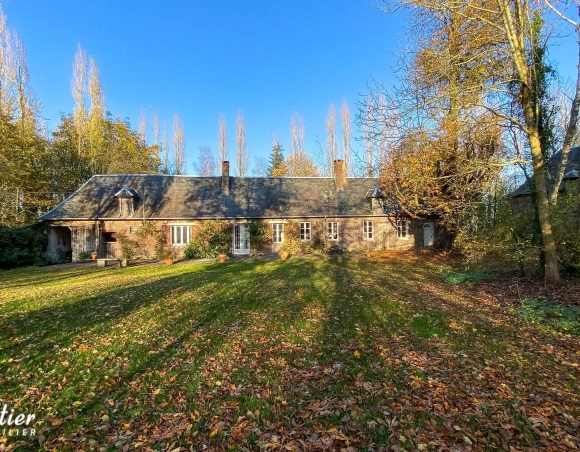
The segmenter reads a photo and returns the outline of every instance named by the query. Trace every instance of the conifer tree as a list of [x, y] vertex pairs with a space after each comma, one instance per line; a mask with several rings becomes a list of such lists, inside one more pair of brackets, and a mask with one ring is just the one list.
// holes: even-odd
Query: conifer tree
[[274, 141], [269, 161], [268, 172], [268, 176], [272, 177], [275, 176], [283, 176], [287, 175], [287, 169], [285, 165], [285, 162], [283, 153], [283, 149], [276, 135], [274, 135]]

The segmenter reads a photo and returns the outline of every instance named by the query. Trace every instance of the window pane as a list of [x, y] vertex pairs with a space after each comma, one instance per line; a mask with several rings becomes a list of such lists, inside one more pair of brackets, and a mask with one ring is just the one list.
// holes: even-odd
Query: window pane
[[310, 227], [311, 223], [309, 222], [301, 222], [300, 225], [300, 237], [302, 241], [307, 241], [311, 239]]
[[273, 230], [272, 239], [273, 243], [282, 243], [283, 241], [283, 224], [281, 223], [275, 223], [271, 226], [273, 226]]
[[338, 240], [338, 223], [336, 222], [329, 222], [328, 225], [328, 240]]
[[236, 224], [234, 227], [234, 249], [239, 250], [240, 248], [240, 226]]
[[365, 219], [364, 224], [364, 238], [367, 239], [373, 239], [373, 230], [374, 222], [372, 221], [366, 221]]

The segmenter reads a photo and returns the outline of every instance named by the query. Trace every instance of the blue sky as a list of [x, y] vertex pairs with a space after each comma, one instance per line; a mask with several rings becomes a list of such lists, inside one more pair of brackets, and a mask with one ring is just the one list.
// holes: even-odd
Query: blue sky
[[[250, 156], [269, 156], [273, 131], [277, 132], [284, 147], [288, 150], [290, 115], [297, 110], [305, 120], [307, 150], [314, 154], [318, 137], [323, 144], [325, 137], [324, 120], [331, 101], [339, 108], [343, 98], [347, 98], [354, 119], [357, 104], [372, 78], [390, 85], [395, 81], [392, 73], [404, 25], [402, 16], [388, 17], [367, 0], [298, 0], [287, 2], [257, 0], [242, 2], [219, 0], [196, 1], [102, 0], [6, 0], [1, 2], [10, 26], [17, 28], [26, 46], [32, 87], [43, 106], [42, 111], [51, 129], [59, 122], [60, 112], [69, 113], [73, 105], [70, 89], [73, 59], [78, 43], [99, 63], [108, 110], [124, 118], [128, 116], [133, 127], [137, 128], [141, 109], [145, 110], [151, 126], [151, 106], [156, 106], [162, 125], [165, 121], [169, 130], [175, 112], [179, 113], [184, 125], [187, 142], [188, 171], [192, 172], [199, 145], [209, 145], [214, 151], [217, 147], [218, 115], [221, 110], [227, 117], [230, 154], [232, 161], [235, 150], [235, 120], [238, 107], [244, 113]], [[574, 70], [575, 47], [564, 45], [554, 50], [551, 55], [567, 65], [560, 68], [565, 76]]]

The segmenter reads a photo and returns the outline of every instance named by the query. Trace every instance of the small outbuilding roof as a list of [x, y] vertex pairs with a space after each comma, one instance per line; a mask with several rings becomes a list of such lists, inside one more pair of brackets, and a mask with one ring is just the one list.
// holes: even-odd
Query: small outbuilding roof
[[378, 213], [372, 210], [370, 200], [366, 199], [367, 193], [379, 186], [378, 178], [348, 178], [344, 189], [337, 191], [333, 178], [288, 177], [229, 177], [229, 193], [223, 193], [221, 187], [222, 177], [209, 177], [154, 175], [95, 175], [63, 203], [39, 218], [43, 220], [102, 219], [119, 219], [118, 196], [140, 196], [142, 204], [132, 215], [137, 219], [144, 215], [150, 219], [197, 219], [316, 217], [365, 216], [383, 214], [393, 211], [392, 206], [384, 206], [384, 212]]

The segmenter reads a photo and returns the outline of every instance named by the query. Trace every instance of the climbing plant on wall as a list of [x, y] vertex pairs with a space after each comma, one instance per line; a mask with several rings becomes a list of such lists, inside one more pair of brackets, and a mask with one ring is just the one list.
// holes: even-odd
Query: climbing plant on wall
[[320, 252], [324, 250], [324, 237], [323, 233], [324, 229], [324, 221], [319, 221], [315, 222], [311, 222], [311, 241], [302, 241], [300, 235], [300, 222], [286, 224], [284, 230], [284, 244], [287, 251], [292, 255], [310, 254], [311, 253]]
[[203, 222], [201, 228], [196, 232], [191, 241], [185, 248], [184, 253], [185, 258], [190, 259], [215, 257], [223, 250], [230, 251], [232, 243], [232, 223], [221, 220], [208, 220]]
[[267, 224], [261, 221], [254, 220], [249, 223], [249, 227], [251, 243], [251, 248], [252, 254], [258, 254], [262, 252], [265, 244], [270, 234], [269, 229]]

